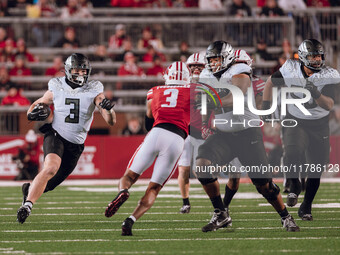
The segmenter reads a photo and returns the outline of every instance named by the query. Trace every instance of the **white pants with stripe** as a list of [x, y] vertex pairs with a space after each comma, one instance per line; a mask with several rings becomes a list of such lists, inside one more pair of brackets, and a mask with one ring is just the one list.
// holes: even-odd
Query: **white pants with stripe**
[[172, 132], [165, 129], [161, 128], [154, 127], [148, 134], [145, 138], [142, 144], [138, 147], [136, 151], [130, 160], [128, 165], [128, 169], [140, 175], [148, 168], [151, 166], [157, 156], [154, 167], [152, 176], [150, 181], [159, 184], [163, 186], [172, 175], [175, 171], [184, 146], [184, 139], [180, 136]]

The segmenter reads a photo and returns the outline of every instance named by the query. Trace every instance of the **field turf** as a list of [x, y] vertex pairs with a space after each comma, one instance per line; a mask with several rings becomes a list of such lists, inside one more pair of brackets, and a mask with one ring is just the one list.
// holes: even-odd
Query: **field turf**
[[[131, 214], [139, 199], [144, 193], [146, 185], [136, 185], [131, 191], [131, 195], [129, 199], [112, 218], [105, 218], [104, 213], [107, 204], [116, 195], [117, 185], [105, 186], [60, 186], [53, 191], [44, 194], [34, 206], [32, 213], [23, 225], [16, 222], [16, 212], [21, 203], [21, 187], [0, 187], [0, 254], [340, 254], [340, 183], [322, 183], [314, 203], [313, 213], [314, 221], [310, 222], [301, 221], [297, 215], [298, 207], [288, 209], [301, 227], [301, 232], [293, 233], [284, 231], [281, 226], [280, 218], [258, 193], [252, 184], [241, 184], [239, 191], [231, 204], [232, 227], [219, 230], [215, 232], [201, 233], [201, 227], [208, 223], [212, 215], [212, 209], [211, 204], [200, 185], [196, 184], [191, 186], [191, 200], [192, 209], [190, 214], [183, 215], [178, 213], [182, 203], [177, 184], [166, 185], [153, 207], [138, 221], [134, 225], [133, 232], [134, 236], [129, 237], [121, 236], [121, 222]], [[220, 191], [225, 191], [223, 186]], [[303, 201], [300, 196], [299, 202]]]

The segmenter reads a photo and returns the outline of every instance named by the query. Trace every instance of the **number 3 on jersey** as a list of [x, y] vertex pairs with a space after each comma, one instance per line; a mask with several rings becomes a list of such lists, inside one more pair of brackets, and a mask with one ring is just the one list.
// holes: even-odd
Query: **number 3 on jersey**
[[161, 107], [176, 107], [177, 103], [178, 93], [179, 93], [178, 89], [167, 89], [164, 91], [164, 95], [170, 95], [166, 97], [166, 102], [168, 102], [168, 104], [161, 104]]
[[68, 105], [73, 105], [73, 108], [70, 109], [70, 114], [65, 118], [65, 122], [68, 123], [79, 123], [79, 107], [80, 101], [79, 99], [65, 98], [65, 104]]

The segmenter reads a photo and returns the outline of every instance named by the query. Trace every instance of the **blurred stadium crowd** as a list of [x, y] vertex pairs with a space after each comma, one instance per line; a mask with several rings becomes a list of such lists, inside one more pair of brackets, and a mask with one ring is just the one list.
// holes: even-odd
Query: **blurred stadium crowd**
[[[107, 96], [122, 106], [125, 112], [135, 112], [135, 108], [124, 108], [124, 106], [139, 105], [138, 111], [144, 111], [145, 94], [136, 93], [140, 90], [146, 90], [157, 84], [162, 83], [162, 73], [170, 61], [185, 61], [192, 53], [204, 50], [211, 41], [221, 38], [231, 43], [235, 49], [240, 48], [246, 49], [253, 58], [254, 73], [265, 79], [279, 68], [288, 58], [297, 58], [296, 50], [299, 43], [304, 39], [312, 37], [317, 38], [324, 43], [326, 50], [326, 62], [334, 68], [340, 67], [340, 62], [336, 54], [339, 49], [339, 40], [340, 8], [332, 8], [340, 5], [340, 1], [334, 0], [204, 0], [38, 0], [0, 0], [0, 91], [1, 105], [27, 106], [46, 89], [48, 80], [52, 77], [64, 75], [64, 58], [74, 51], [87, 54], [93, 67], [92, 78], [97, 78], [104, 82]], [[338, 105], [334, 111], [335, 124], [339, 124], [340, 112]], [[340, 93], [338, 92], [336, 104], [340, 105]], [[136, 115], [127, 118], [136, 121]]]

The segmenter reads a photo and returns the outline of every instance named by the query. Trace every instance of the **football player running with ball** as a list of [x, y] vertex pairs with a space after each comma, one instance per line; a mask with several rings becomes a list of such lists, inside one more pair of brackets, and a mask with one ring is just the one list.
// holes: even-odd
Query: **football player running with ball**
[[[222, 107], [216, 107], [216, 105], [207, 103], [207, 108], [214, 109], [216, 119], [227, 120], [221, 124], [216, 124], [216, 133], [208, 137], [204, 144], [199, 147], [196, 165], [196, 173], [205, 191], [208, 195], [214, 208], [214, 213], [210, 222], [202, 228], [203, 232], [213, 231], [231, 225], [231, 219], [222, 201], [220, 193], [220, 186], [216, 177], [206, 170], [215, 166], [223, 166], [227, 164], [235, 158], [238, 158], [242, 165], [249, 168], [255, 166], [259, 167], [268, 165], [268, 162], [262, 138], [262, 134], [260, 126], [260, 118], [249, 110], [247, 103], [247, 90], [252, 86], [250, 77], [251, 73], [251, 68], [247, 64], [241, 63], [234, 64], [235, 59], [234, 50], [229, 43], [222, 41], [216, 41], [209, 45], [206, 52], [207, 64], [207, 68], [203, 70], [200, 76], [200, 82], [208, 84], [215, 87], [214, 84], [222, 83], [226, 85], [231, 84], [238, 87], [245, 96], [244, 109], [244, 115], [233, 115], [233, 97], [229, 90], [224, 88], [217, 88], [222, 103]], [[284, 228], [288, 231], [299, 231], [299, 228], [292, 217], [288, 212], [282, 200], [279, 187], [273, 182], [270, 176], [262, 173], [249, 172], [249, 175], [258, 192], [271, 204], [281, 217], [281, 222]], [[249, 124], [249, 120], [252, 120], [252, 125]], [[239, 124], [244, 122], [244, 126]], [[231, 123], [237, 123], [233, 126]], [[257, 122], [258, 126], [254, 123]]]
[[50, 112], [49, 105], [54, 104], [53, 120], [51, 124], [46, 124], [40, 129], [44, 134], [44, 141], [43, 145], [44, 157], [43, 169], [39, 173], [34, 179], [32, 184], [24, 183], [22, 187], [23, 197], [23, 201], [22, 205], [17, 212], [17, 221], [23, 224], [31, 212], [33, 205], [41, 196], [45, 192], [51, 191], [66, 179], [72, 172], [76, 166], [84, 148], [84, 144], [93, 119], [93, 113], [96, 107], [98, 108], [105, 121], [112, 126], [116, 123], [116, 116], [113, 110], [114, 105], [110, 100], [106, 99], [103, 93], [103, 84], [95, 80], [89, 81], [91, 67], [88, 58], [82, 54], [74, 53], [65, 60], [65, 77], [53, 78], [48, 82], [48, 89], [43, 96], [34, 102], [28, 110], [28, 120], [33, 121], [43, 121], [48, 117]]
[[128, 189], [135, 183], [143, 172], [155, 162], [152, 176], [148, 186], [144, 195], [140, 200], [137, 206], [131, 216], [125, 219], [122, 225], [122, 236], [128, 236], [132, 235], [132, 226], [144, 213], [150, 209], [163, 186], [172, 175], [176, 169], [179, 158], [183, 150], [185, 140], [188, 134], [188, 127], [190, 119], [190, 71], [184, 62], [173, 62], [167, 69], [164, 75], [165, 81], [165, 85], [154, 87], [147, 92], [147, 110], [146, 114], [149, 119], [154, 119], [153, 127], [132, 157], [128, 165], [125, 173], [119, 182], [119, 192], [106, 209], [105, 216], [110, 217], [114, 215], [120, 207], [129, 197], [129, 193]]
[[[298, 178], [300, 173], [305, 172], [304, 163], [309, 164], [309, 169], [307, 169], [308, 178], [306, 182], [306, 188], [303, 202], [298, 211], [298, 215], [304, 220], [309, 221], [314, 220], [311, 213], [312, 203], [319, 187], [321, 175], [324, 170], [327, 170], [327, 166], [329, 161], [330, 145], [329, 137], [330, 133], [328, 124], [330, 111], [333, 107], [336, 87], [340, 82], [340, 77], [338, 71], [324, 65], [325, 58], [323, 45], [318, 41], [314, 39], [307, 39], [302, 42], [298, 49], [299, 60], [287, 60], [284, 65], [267, 80], [265, 87], [263, 99], [263, 109], [269, 109], [271, 103], [273, 87], [292, 87], [303, 88], [309, 91], [311, 95], [311, 99], [304, 105], [311, 115], [305, 115], [293, 104], [288, 104], [286, 119], [292, 119], [296, 121], [297, 125], [293, 127], [283, 127], [283, 141], [284, 155], [283, 162], [285, 166], [295, 166], [296, 170], [287, 174], [287, 181], [290, 181], [289, 193], [287, 199], [287, 206], [296, 206], [301, 190], [301, 184]], [[288, 99], [297, 99], [303, 97], [302, 93], [288, 93]]]

